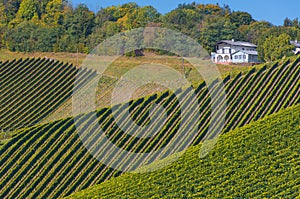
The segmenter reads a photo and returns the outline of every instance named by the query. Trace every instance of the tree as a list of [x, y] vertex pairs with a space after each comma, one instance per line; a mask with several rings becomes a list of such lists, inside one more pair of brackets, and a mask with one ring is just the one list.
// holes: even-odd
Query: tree
[[[4, 7], [4, 9], [5, 10], [1, 10], [1, 12], [3, 11], [3, 16], [5, 16], [5, 20], [4, 18], [6, 24], [8, 23], [15, 18], [16, 14], [17, 13], [21, 3], [21, 0], [0, 0], [0, 4], [2, 3]], [[3, 21], [3, 18], [2, 19]]]
[[3, 36], [6, 31], [6, 27], [2, 25], [0, 25], [0, 50], [5, 44], [4, 43]]
[[171, 29], [175, 29], [181, 31], [181, 32], [194, 38], [199, 38], [199, 32], [198, 27], [199, 29], [199, 24], [204, 17], [203, 16], [205, 15], [201, 14], [198, 10], [194, 9], [185, 9], [187, 8], [181, 9], [176, 9], [166, 14], [163, 18], [163, 22], [166, 27]]
[[37, 30], [37, 26], [31, 22], [25, 21], [12, 28], [10, 28], [5, 32], [4, 37], [5, 43], [8, 50], [13, 51], [24, 52], [28, 52], [32, 51], [34, 45], [34, 41], [31, 40], [31, 35], [36, 28]]
[[220, 16], [225, 13], [224, 12], [221, 7], [217, 4], [218, 5], [212, 4], [203, 5], [205, 4], [199, 4], [198, 6], [197, 4], [197, 9], [201, 14], [210, 15], [218, 15]]
[[140, 7], [135, 3], [133, 2], [129, 3], [127, 3], [122, 5], [121, 7], [120, 5], [114, 14], [114, 18], [115, 17], [118, 19], [122, 18], [126, 15], [134, 11]]
[[298, 28], [299, 28], [300, 24], [298, 18], [295, 18], [293, 21], [293, 27]]
[[271, 36], [266, 39], [263, 45], [263, 50], [264, 60], [267, 61], [273, 61], [283, 58], [281, 57], [292, 55], [292, 51], [294, 48], [294, 46], [290, 44], [291, 38], [288, 34], [284, 33], [280, 35], [276, 37], [277, 36]]
[[284, 23], [284, 27], [288, 27], [293, 26], [293, 21], [288, 18], [285, 18]]
[[42, 18], [43, 22], [47, 24], [48, 25], [53, 26], [57, 26], [62, 24], [63, 22], [63, 1], [61, 0], [53, 0], [48, 2], [45, 9], [45, 13], [43, 13]]
[[238, 30], [241, 36], [241, 39], [247, 41], [252, 42], [250, 43], [258, 44], [259, 40], [259, 38], [267, 32], [272, 26], [273, 25], [268, 22], [264, 21], [260, 21], [256, 22], [253, 22], [249, 25], [244, 25], [240, 26]]
[[93, 12], [89, 10], [89, 9], [86, 5], [82, 4], [81, 4], [74, 10], [73, 14], [74, 16], [73, 21], [77, 30], [77, 33], [81, 36], [79, 37], [85, 38], [90, 34], [92, 33], [92, 30], [94, 26], [94, 17], [95, 17]]
[[34, 41], [35, 45], [32, 47], [32, 51], [43, 52], [49, 52], [53, 51], [53, 48], [56, 42], [56, 39], [58, 35], [58, 31], [54, 28], [48, 28], [40, 26], [38, 28], [32, 32], [31, 36], [31, 40]]
[[0, 26], [6, 24], [8, 20], [5, 12], [5, 6], [3, 0], [0, 0]]
[[20, 8], [18, 9], [17, 16], [15, 16], [19, 19], [24, 20], [31, 20], [34, 16], [38, 14], [38, 4], [37, 0], [23, 0], [20, 5]]
[[150, 6], [146, 6], [138, 9], [137, 10], [136, 16], [132, 15], [130, 15], [130, 21], [134, 24], [133, 28], [144, 27], [148, 24], [152, 22], [158, 23], [160, 20], [160, 14], [154, 7]]
[[179, 4], [177, 8], [178, 9], [196, 9], [196, 2], [192, 2], [191, 4], [187, 3]]
[[117, 7], [113, 6], [105, 8], [101, 8], [98, 12], [95, 17], [95, 27], [98, 27], [96, 28], [103, 26], [104, 23], [108, 21], [114, 21], [114, 22], [118, 20], [118, 19], [119, 18], [115, 17], [115, 12], [117, 12]]
[[49, 28], [38, 25], [30, 21], [24, 21], [15, 27], [8, 29], [4, 35], [4, 38], [7, 49], [12, 50], [10, 51], [29, 52], [35, 51], [42, 52], [48, 52], [53, 51], [53, 48], [56, 42], [56, 39], [58, 35], [58, 31], [54, 28]]
[[231, 23], [235, 24], [238, 28], [239, 27], [243, 25], [250, 25], [253, 21], [254, 23], [254, 20], [250, 14], [246, 12], [242, 12], [238, 11], [240, 12], [234, 12], [229, 15], [229, 20], [230, 18]]
[[86, 46], [86, 40], [88, 36], [92, 33], [94, 25], [94, 17], [95, 17], [93, 12], [89, 10], [87, 6], [83, 4], [79, 4], [74, 10], [71, 7], [68, 12], [65, 13], [64, 21], [63, 22], [63, 26], [65, 30], [65, 34], [60, 41], [61, 42], [62, 42], [61, 46], [65, 46], [68, 50], [70, 52], [76, 52], [78, 48], [79, 52], [88, 52], [88, 48]]
[[238, 36], [238, 32], [236, 26], [230, 22], [230, 20], [223, 17], [212, 17], [214, 18], [210, 18], [203, 22], [201, 26], [200, 33], [200, 41], [199, 41], [205, 49], [211, 52], [215, 50], [215, 45], [218, 41], [223, 40], [239, 39]]

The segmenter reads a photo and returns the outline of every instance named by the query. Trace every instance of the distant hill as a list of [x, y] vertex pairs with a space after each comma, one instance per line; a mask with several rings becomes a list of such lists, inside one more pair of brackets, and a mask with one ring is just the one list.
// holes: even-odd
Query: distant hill
[[[285, 49], [289, 44], [289, 40], [300, 40], [300, 23], [298, 18], [292, 19], [286, 18], [283, 22], [283, 26], [275, 26], [265, 20], [259, 21], [255, 20], [250, 13], [242, 11], [233, 11], [229, 5], [207, 4], [195, 3], [197, 2], [179, 4], [176, 8], [167, 13], [163, 14], [159, 13], [151, 4], [140, 6], [134, 2], [130, 2], [118, 5], [101, 8], [96, 12], [91, 11], [85, 4], [80, 4], [74, 7], [65, 0], [0, 0], [0, 49], [5, 49], [16, 52], [70, 52], [74, 53], [78, 52], [87, 53], [94, 49], [97, 45], [116, 34], [142, 27], [161, 27], [179, 31], [184, 34], [196, 40], [200, 44], [209, 52], [215, 51], [216, 43], [222, 40], [229, 40], [233, 39], [243, 41], [251, 42], [259, 46], [259, 58], [266, 61], [279, 59], [284, 55], [289, 55], [291, 52], [281, 52], [280, 49]], [[287, 34], [289, 39], [280, 38], [279, 41], [275, 38], [283, 33]], [[266, 40], [276, 41], [269, 44]], [[154, 49], [162, 53], [162, 49]]]
[[[106, 166], [93, 157], [83, 145], [76, 130], [73, 117], [22, 129], [18, 132], [0, 148], [0, 174], [1, 178], [0, 191], [0, 198], [58, 198], [86, 188], [93, 185], [98, 184], [122, 173]], [[91, 132], [96, 128], [95, 124], [99, 123], [107, 138], [116, 145], [129, 151], [141, 153], [159, 149], [167, 144], [177, 131], [181, 120], [178, 97], [189, 106], [194, 102], [186, 95], [193, 92], [197, 97], [199, 106], [192, 109], [189, 115], [192, 118], [199, 114], [196, 120], [189, 120], [187, 126], [195, 128], [197, 132], [193, 138], [181, 140], [177, 143], [181, 146], [187, 141], [194, 145], [200, 144], [207, 132], [210, 122], [210, 109], [211, 101], [206, 84], [202, 83], [195, 90], [191, 88], [177, 90], [178, 98], [171, 92], [166, 92], [131, 101], [128, 109], [123, 103], [113, 107], [118, 110], [119, 117], [126, 111], [131, 112], [130, 116], [123, 116], [123, 120], [133, 132], [125, 132], [120, 130], [112, 114], [112, 110], [109, 106], [96, 112], [97, 119], [93, 117], [93, 112], [77, 116], [80, 122], [79, 129], [83, 128]], [[254, 69], [244, 75], [240, 74], [233, 77], [228, 76], [223, 81], [227, 95], [227, 106], [224, 133], [274, 113], [282, 109], [298, 104], [300, 99], [299, 88], [300, 56], [296, 59], [288, 59], [283, 62], [276, 62], [270, 67], [263, 67], [258, 70]], [[289, 123], [287, 115], [283, 114], [282, 121], [268, 119], [264, 121], [271, 125], [270, 129], [265, 129], [271, 134], [267, 138], [271, 140], [273, 136], [274, 141], [263, 141], [270, 145], [260, 145], [258, 149], [270, 146], [279, 147], [278, 152], [286, 153], [285, 149], [289, 146], [297, 146], [297, 137], [292, 133], [291, 137], [295, 140], [283, 146], [278, 139], [290, 139], [285, 135], [275, 138], [277, 125], [279, 126], [278, 132], [287, 132], [293, 133], [299, 123]], [[135, 129], [129, 121], [133, 119], [137, 124], [144, 125], [149, 121], [149, 110], [154, 103], [160, 104], [166, 109], [167, 117], [162, 126], [159, 122], [150, 129], [156, 133], [154, 137], [142, 139], [126, 134], [130, 133], [134, 135]], [[250, 163], [247, 154], [242, 148], [249, 147], [253, 144], [259, 144], [264, 138], [259, 130], [261, 126], [257, 122], [255, 128], [244, 134], [232, 136], [232, 142], [236, 136], [238, 144], [233, 153], [242, 153], [245, 157], [239, 155], [240, 161], [245, 164]], [[150, 156], [144, 160], [138, 160], [122, 159], [121, 163], [133, 168], [144, 165], [171, 155], [177, 151], [167, 151], [156, 156]], [[111, 160], [116, 161], [118, 154], [108, 150], [111, 154]], [[265, 148], [265, 153], [263, 157], [271, 158], [269, 149]], [[190, 184], [191, 190], [208, 189], [204, 187], [196, 187]], [[226, 165], [230, 165], [229, 158], [235, 158], [234, 154], [227, 156]], [[220, 86], [220, 80], [209, 86], [212, 88]], [[251, 140], [256, 137], [254, 141], [247, 142], [247, 135], [251, 132]], [[30, 60], [34, 64], [48, 60]], [[247, 172], [243, 178], [250, 178], [252, 173]], [[228, 171], [225, 175], [231, 175], [233, 169]], [[164, 118], [158, 111], [157, 118]], [[169, 190], [177, 190], [171, 184]], [[241, 184], [236, 177], [236, 186]], [[220, 177], [226, 179], [224, 175], [219, 172]], [[281, 168], [281, 164], [271, 166]], [[223, 97], [216, 94], [220, 101]], [[297, 115], [300, 107], [295, 108]], [[50, 106], [46, 102], [46, 106], [40, 106], [44, 108]], [[268, 183], [268, 181], [256, 181], [262, 183]], [[264, 188], [267, 184], [258, 184]], [[44, 87], [47, 82], [39, 85]], [[224, 184], [235, 182], [225, 181]], [[262, 167], [265, 172], [268, 168]], [[216, 173], [213, 178], [218, 178]], [[211, 184], [212, 187], [218, 184]], [[26, 90], [26, 86], [21, 88]], [[255, 145], [251, 149], [255, 150]], [[232, 165], [234, 169], [237, 165]], [[243, 136], [245, 140], [243, 145]], [[94, 140], [96, 144], [98, 140]]]
[[[113, 178], [103, 183], [74, 194], [69, 197], [70, 199], [95, 198], [107, 199], [114, 198], [222, 198], [226, 197], [241, 198], [295, 198], [299, 197], [299, 184], [300, 178], [299, 165], [300, 161], [299, 146], [300, 138], [299, 134], [300, 130], [300, 106], [297, 105], [270, 116], [258, 121], [237, 129], [221, 136], [216, 146], [206, 158], [200, 160], [199, 155], [201, 144], [195, 147], [191, 147], [177, 162], [162, 169], [154, 172], [139, 174], [133, 174], [127, 173], [117, 178]], [[164, 160], [162, 160], [140, 169], [140, 171], [145, 171], [160, 164], [164, 164]]]

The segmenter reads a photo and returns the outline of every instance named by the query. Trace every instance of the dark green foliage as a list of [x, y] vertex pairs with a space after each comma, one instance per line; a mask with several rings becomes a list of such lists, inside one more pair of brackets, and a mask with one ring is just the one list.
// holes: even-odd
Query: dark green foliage
[[266, 32], [268, 30], [272, 27], [272, 24], [268, 22], [264, 21], [259, 21], [261, 22], [254, 22], [249, 25], [240, 26], [239, 29], [238, 28], [242, 40], [248, 41], [257, 45], [260, 38], [262, 33]]
[[6, 24], [7, 24], [12, 20], [15, 18], [20, 6], [22, 0], [0, 0], [0, 4], [1, 6], [1, 2], [4, 9], [2, 14], [3, 14], [4, 22]]
[[232, 13], [231, 13], [229, 17], [231, 22], [232, 23], [239, 27], [240, 26], [245, 25], [249, 25], [253, 22], [255, 21], [249, 13], [245, 12], [234, 12]]
[[200, 37], [199, 41], [205, 49], [209, 51], [210, 52], [215, 50], [215, 44], [221, 40], [224, 40], [239, 39], [238, 32], [236, 27], [232, 22], [231, 24], [230, 20], [221, 16], [220, 17], [216, 16], [206, 20], [205, 23], [204, 21], [200, 30]]
[[6, 42], [6, 46], [9, 50], [13, 51], [24, 52], [32, 52], [30, 51], [39, 52], [49, 52], [53, 51], [53, 47], [57, 41], [58, 33], [57, 28], [48, 28], [37, 25], [31, 22], [28, 22], [24, 21], [18, 25], [14, 28], [10, 28], [5, 32], [4, 39]]

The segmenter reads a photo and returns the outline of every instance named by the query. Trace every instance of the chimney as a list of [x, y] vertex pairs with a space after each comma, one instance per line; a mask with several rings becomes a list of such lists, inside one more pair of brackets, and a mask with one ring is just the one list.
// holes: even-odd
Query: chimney
[[232, 43], [233, 42], [236, 40], [232, 39]]

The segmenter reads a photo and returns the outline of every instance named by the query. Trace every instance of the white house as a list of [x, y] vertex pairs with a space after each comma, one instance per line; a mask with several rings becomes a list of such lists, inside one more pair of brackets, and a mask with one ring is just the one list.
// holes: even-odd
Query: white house
[[219, 42], [218, 42], [216, 46], [217, 52], [215, 52], [211, 53], [211, 58], [213, 62], [226, 64], [227, 63], [257, 63], [258, 61], [258, 57], [257, 46], [251, 43], [247, 42], [238, 41], [230, 40], [223, 40]]
[[292, 52], [297, 55], [298, 54], [300, 54], [300, 43], [296, 40], [294, 41], [290, 41], [290, 44], [294, 45], [295, 47], [294, 51]]

